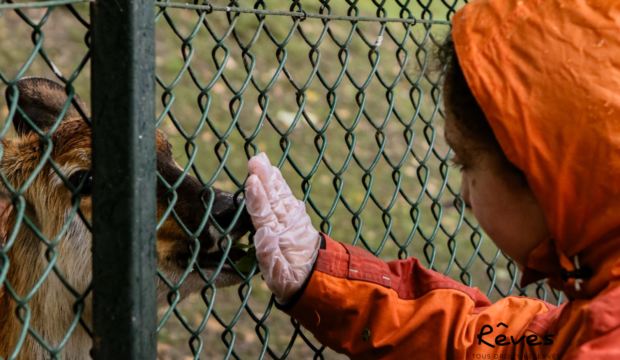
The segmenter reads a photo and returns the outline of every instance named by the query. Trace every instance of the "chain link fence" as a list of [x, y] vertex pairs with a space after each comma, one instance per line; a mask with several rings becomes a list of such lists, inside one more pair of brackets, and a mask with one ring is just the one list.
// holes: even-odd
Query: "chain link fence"
[[[85, 299], [90, 298], [91, 289], [88, 269], [70, 264], [66, 257], [72, 230], [90, 232], [90, 205], [80, 205], [80, 194], [86, 190], [87, 182], [66, 176], [65, 163], [60, 160], [55, 136], [60, 122], [44, 128], [36, 120], [24, 115], [27, 110], [17, 106], [18, 91], [15, 83], [20, 78], [34, 75], [57, 80], [63, 84], [68, 97], [57, 115], [59, 120], [69, 113], [68, 107], [77, 90], [89, 102], [88, 6], [65, 1], [63, 7], [47, 7], [45, 3], [33, 4], [18, 4], [2, 1], [0, 9], [0, 85], [2, 93], [7, 95], [7, 103], [3, 102], [0, 111], [2, 118], [2, 173], [2, 239], [0, 247], [0, 340], [1, 356], [5, 359], [25, 358], [22, 350], [36, 344], [45, 358], [60, 358], [58, 354], [71, 337], [90, 337], [92, 333], [88, 306]], [[50, 324], [43, 320], [49, 312], [68, 312], [62, 322]], [[26, 130], [19, 134], [14, 130], [19, 118], [33, 129], [30, 133]], [[45, 197], [53, 203], [34, 205], [38, 201], [46, 201]], [[58, 301], [50, 299], [49, 288], [53, 289], [54, 296]]]
[[[241, 218], [242, 190], [247, 174], [247, 159], [263, 150], [281, 170], [296, 196], [306, 202], [315, 227], [339, 241], [354, 244], [387, 261], [415, 256], [435, 270], [471, 286], [477, 286], [493, 300], [510, 295], [528, 295], [561, 304], [562, 297], [542, 282], [524, 289], [519, 287], [516, 265], [498, 250], [463, 206], [459, 194], [459, 173], [450, 170], [450, 149], [444, 142], [440, 85], [442, 72], [432, 60], [434, 48], [450, 30], [449, 19], [465, 2], [383, 0], [215, 1], [200, 3], [150, 2], [155, 20], [156, 125], [173, 148], [172, 156], [181, 169], [173, 180], [160, 170], [160, 138], [157, 142], [158, 164], [157, 248], [160, 255], [158, 278], [157, 350], [159, 359], [337, 359], [343, 357], [323, 347], [292, 319], [274, 308], [274, 300], [251, 262], [236, 270], [233, 253], [238, 248], [251, 248], [252, 233], [238, 240], [232, 234]], [[90, 268], [91, 215], [98, 207], [89, 197], [90, 140], [68, 148], [59, 142], [75, 141], [80, 136], [90, 139], [90, 130], [67, 137], [62, 120], [74, 104], [82, 121], [90, 128], [89, 112], [78, 105], [75, 93], [91, 105], [91, 41], [89, 4], [83, 1], [20, 3], [3, 0], [0, 6], [0, 90], [8, 92], [7, 103], [0, 103], [2, 151], [1, 177], [4, 188], [4, 236], [0, 250], [0, 324], [12, 324], [11, 331], [0, 332], [0, 358], [15, 359], [35, 346], [42, 358], [63, 359], [81, 338], [91, 345], [93, 333], [91, 299], [97, 276]], [[64, 101], [53, 125], [44, 129], [17, 104], [17, 80], [29, 76], [45, 77], [63, 85]], [[180, 272], [173, 276], [162, 268], [161, 256], [169, 251], [163, 240], [172, 223], [188, 254]], [[198, 186], [199, 220], [190, 225], [179, 206], [187, 196], [183, 186], [190, 179]], [[216, 228], [218, 259], [212, 259], [209, 272], [201, 261], [201, 235]], [[234, 193], [234, 206], [223, 223], [214, 188]], [[70, 167], [77, 155], [64, 155], [84, 145], [80, 176]], [[26, 137], [13, 129], [19, 117], [36, 130]], [[50, 312], [65, 314], [63, 323], [49, 323]], [[243, 278], [227, 288], [217, 284], [232, 276]], [[21, 167], [7, 165], [17, 157]], [[190, 284], [194, 294], [183, 291]], [[118, 67], [137, 66], [130, 62]]]

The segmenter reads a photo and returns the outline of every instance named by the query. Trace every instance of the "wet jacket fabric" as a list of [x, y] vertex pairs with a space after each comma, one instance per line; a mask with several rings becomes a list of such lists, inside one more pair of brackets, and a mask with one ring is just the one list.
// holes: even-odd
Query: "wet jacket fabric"
[[620, 359], [620, 2], [597, 0], [474, 0], [454, 15], [452, 33], [459, 61], [468, 84], [481, 107], [508, 159], [523, 171], [544, 212], [552, 236], [531, 252], [522, 277], [522, 286], [547, 277], [550, 285], [565, 292], [570, 301], [558, 307], [530, 297], [507, 297], [493, 304], [477, 289], [468, 287], [425, 268], [415, 259], [385, 262], [358, 248], [335, 241], [326, 236], [312, 275], [299, 299], [285, 309], [325, 345], [356, 359]]

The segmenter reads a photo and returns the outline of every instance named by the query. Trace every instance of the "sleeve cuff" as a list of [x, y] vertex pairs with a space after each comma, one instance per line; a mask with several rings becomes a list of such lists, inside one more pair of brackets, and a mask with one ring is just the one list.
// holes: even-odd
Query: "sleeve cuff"
[[[286, 312], [291, 310], [297, 303], [302, 296], [310, 281], [314, 272], [316, 265], [316, 261], [311, 272], [305, 282], [297, 293], [292, 297], [290, 301], [285, 304], [281, 304], [275, 301], [276, 308], [282, 311]], [[321, 238], [320, 243], [319, 250], [326, 250], [326, 241], [323, 233], [319, 233]]]

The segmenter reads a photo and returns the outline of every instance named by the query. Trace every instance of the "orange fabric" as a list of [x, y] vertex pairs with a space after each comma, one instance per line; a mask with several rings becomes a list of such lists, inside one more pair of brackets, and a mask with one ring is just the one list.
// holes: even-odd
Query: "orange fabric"
[[[572, 298], [590, 298], [600, 292], [615, 275], [620, 265], [620, 105], [620, 2], [611, 0], [550, 0], [540, 1], [502, 0], [481, 0], [470, 3], [454, 16], [452, 32], [459, 62], [469, 86], [485, 114], [503, 150], [511, 162], [523, 170], [532, 189], [543, 208], [553, 239], [537, 248], [531, 255], [524, 281], [529, 282], [549, 276], [553, 286], [567, 291]], [[574, 279], [565, 285], [558, 276], [562, 267], [573, 270], [573, 257], [578, 254], [581, 265], [593, 267], [597, 277], [586, 282], [586, 290], [574, 292]]]
[[[588, 359], [620, 359], [620, 195], [620, 0], [474, 0], [454, 15], [452, 33], [459, 62], [469, 85], [509, 160], [522, 170], [544, 211], [552, 237], [532, 251], [522, 278], [524, 284], [548, 277], [550, 285], [565, 292], [571, 301], [557, 308], [535, 299], [509, 297], [491, 305], [481, 293], [424, 268], [414, 259], [385, 263], [350, 247], [327, 239], [327, 249], [320, 251], [315, 270], [304, 293], [289, 313], [296, 318], [324, 344], [357, 359]], [[550, 340], [546, 345], [531, 345], [525, 341], [492, 347], [480, 343], [477, 337], [485, 328], [494, 330], [485, 339], [492, 344], [498, 334], [505, 334], [508, 339], [535, 336]], [[592, 268], [594, 276], [580, 280], [578, 289], [575, 279], [561, 280], [561, 270], [575, 271], [578, 259], [579, 266]]]
[[[620, 314], [617, 304], [620, 300], [620, 119], [620, 2], [608, 0], [556, 0], [532, 1], [478, 0], [464, 7], [453, 19], [453, 36], [458, 59], [468, 84], [481, 107], [507, 157], [525, 173], [529, 184], [542, 207], [553, 236], [531, 252], [522, 280], [523, 285], [547, 277], [550, 285], [565, 292], [572, 301], [546, 321], [547, 329], [558, 332], [555, 347], [569, 358], [620, 357]], [[574, 278], [564, 282], [560, 277], [561, 269], [574, 270], [578, 260], [579, 266], [592, 268], [594, 276], [583, 280], [579, 289]]]
[[[541, 348], [547, 359], [559, 359], [559, 354], [553, 352], [553, 344], [543, 346], [544, 342], [554, 341], [553, 334], [546, 331], [545, 327], [531, 325], [531, 320], [555, 307], [540, 300], [521, 297], [506, 298], [492, 305], [479, 290], [470, 288], [434, 271], [426, 269], [414, 258], [386, 263], [352, 246], [339, 243], [326, 237], [326, 250], [320, 250], [314, 272], [301, 298], [288, 313], [296, 319], [323, 344], [354, 359], [431, 359], [436, 360], [451, 359], [484, 359], [493, 354], [519, 354], [520, 356], [539, 353]], [[512, 343], [511, 335], [518, 345], [498, 346], [494, 340], [502, 333], [506, 338], [499, 343]], [[488, 345], [478, 340], [478, 336], [485, 325], [494, 331], [481, 337]], [[370, 278], [366, 278], [366, 274], [375, 274]], [[528, 345], [528, 336], [530, 343], [539, 345]]]

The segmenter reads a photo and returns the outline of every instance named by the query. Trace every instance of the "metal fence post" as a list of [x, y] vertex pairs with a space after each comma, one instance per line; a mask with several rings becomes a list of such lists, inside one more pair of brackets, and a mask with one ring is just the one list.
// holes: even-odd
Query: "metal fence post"
[[95, 360], [122, 359], [148, 360], [156, 358], [156, 175], [155, 126], [155, 47], [154, 2], [147, 0], [97, 0], [91, 6], [92, 103], [93, 157], [93, 309], [94, 344], [93, 355]]

